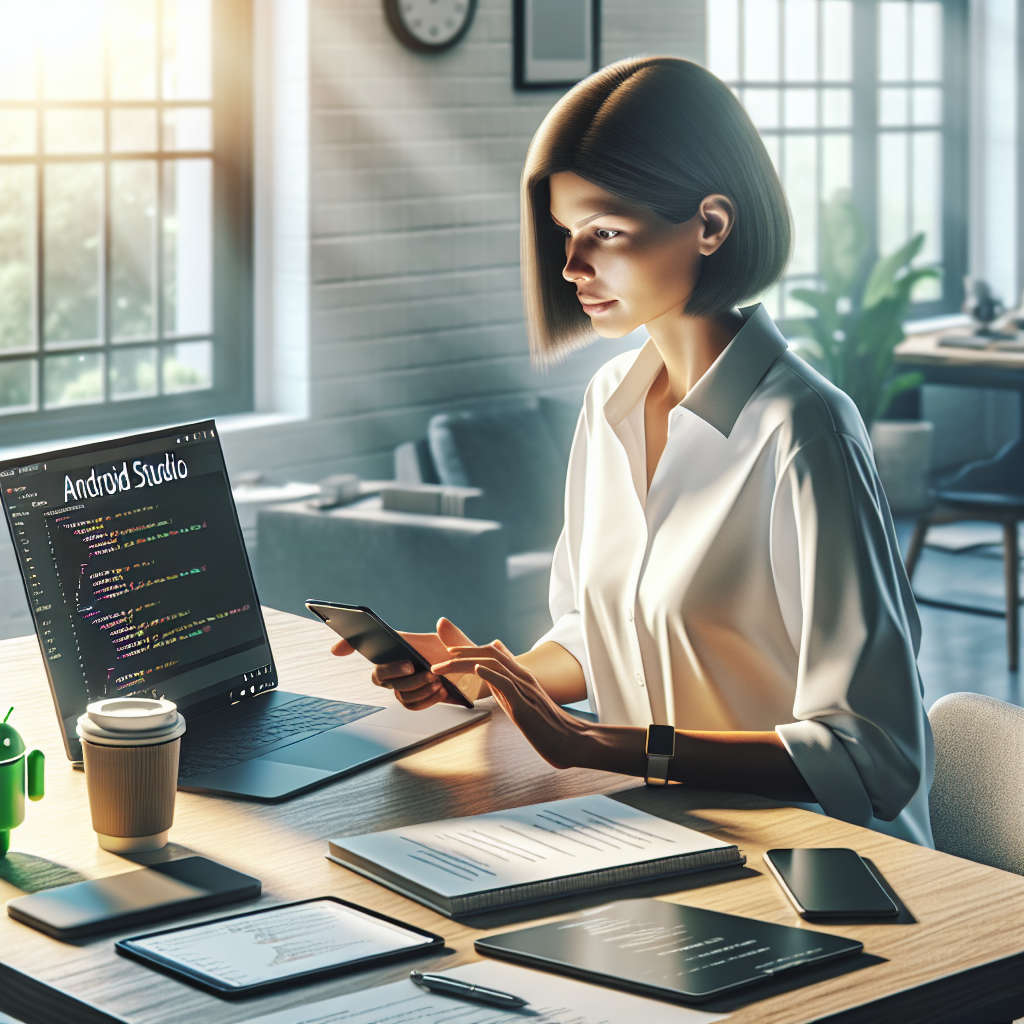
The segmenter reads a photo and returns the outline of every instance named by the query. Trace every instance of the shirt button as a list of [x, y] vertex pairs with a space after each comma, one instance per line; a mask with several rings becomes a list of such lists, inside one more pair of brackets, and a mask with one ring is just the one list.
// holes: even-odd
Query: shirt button
[[641, 673], [637, 672], [635, 677], [639, 685], [642, 687], [645, 685], [643, 677]]

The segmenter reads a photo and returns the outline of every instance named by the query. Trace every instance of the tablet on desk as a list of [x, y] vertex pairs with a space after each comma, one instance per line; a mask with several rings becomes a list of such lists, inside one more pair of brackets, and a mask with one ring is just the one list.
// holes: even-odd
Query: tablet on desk
[[439, 949], [445, 944], [442, 937], [334, 897], [321, 897], [122, 940], [114, 945], [119, 953], [221, 996], [231, 998], [261, 994], [272, 989], [373, 966]]

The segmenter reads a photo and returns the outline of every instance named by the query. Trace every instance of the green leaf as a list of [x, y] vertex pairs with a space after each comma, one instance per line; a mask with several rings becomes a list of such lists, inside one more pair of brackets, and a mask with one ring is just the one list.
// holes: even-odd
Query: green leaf
[[[920, 386], [924, 381], [924, 373], [916, 372], [908, 372], [892, 378], [887, 382], [881, 391], [873, 419], [882, 418], [896, 396], [905, 391]], [[866, 424], [870, 430], [871, 423], [867, 420]]]
[[925, 236], [922, 232], [888, 256], [879, 259], [874, 266], [865, 287], [863, 298], [863, 307], [873, 307], [884, 298], [893, 293], [899, 271], [910, 264], [923, 247]]
[[852, 193], [846, 189], [837, 189], [822, 207], [822, 237], [821, 272], [829, 292], [842, 297], [851, 295], [861, 266], [867, 254], [867, 239], [861, 219], [852, 199]]

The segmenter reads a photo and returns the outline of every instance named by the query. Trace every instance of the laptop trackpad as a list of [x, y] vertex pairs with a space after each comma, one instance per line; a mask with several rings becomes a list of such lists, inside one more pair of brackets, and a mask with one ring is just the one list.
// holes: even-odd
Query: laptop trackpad
[[388, 755], [418, 739], [407, 734], [400, 734], [400, 741], [390, 735], [391, 730], [380, 730], [380, 736], [354, 735], [347, 725], [337, 728], [261, 756], [257, 761], [270, 761], [336, 773]]
[[315, 770], [316, 766], [304, 766], [286, 763], [272, 763], [264, 759], [253, 759], [204, 775], [191, 777], [179, 780], [180, 788], [244, 797], [260, 800], [278, 800], [296, 791], [310, 787], [330, 777], [330, 771]]

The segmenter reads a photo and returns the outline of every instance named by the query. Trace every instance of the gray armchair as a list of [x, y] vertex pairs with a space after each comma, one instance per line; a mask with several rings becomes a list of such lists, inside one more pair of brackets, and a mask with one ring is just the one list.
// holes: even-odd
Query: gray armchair
[[305, 614], [303, 603], [309, 597], [368, 605], [397, 628], [427, 632], [445, 614], [481, 643], [499, 637], [518, 653], [529, 648], [551, 625], [547, 605], [551, 555], [562, 525], [565, 470], [578, 411], [566, 403], [543, 399], [480, 412], [440, 414], [430, 421], [427, 438], [401, 445], [395, 452], [396, 482], [382, 486], [381, 495], [343, 508], [320, 510], [306, 502], [264, 509], [259, 513], [255, 571], [262, 599], [273, 606]]

